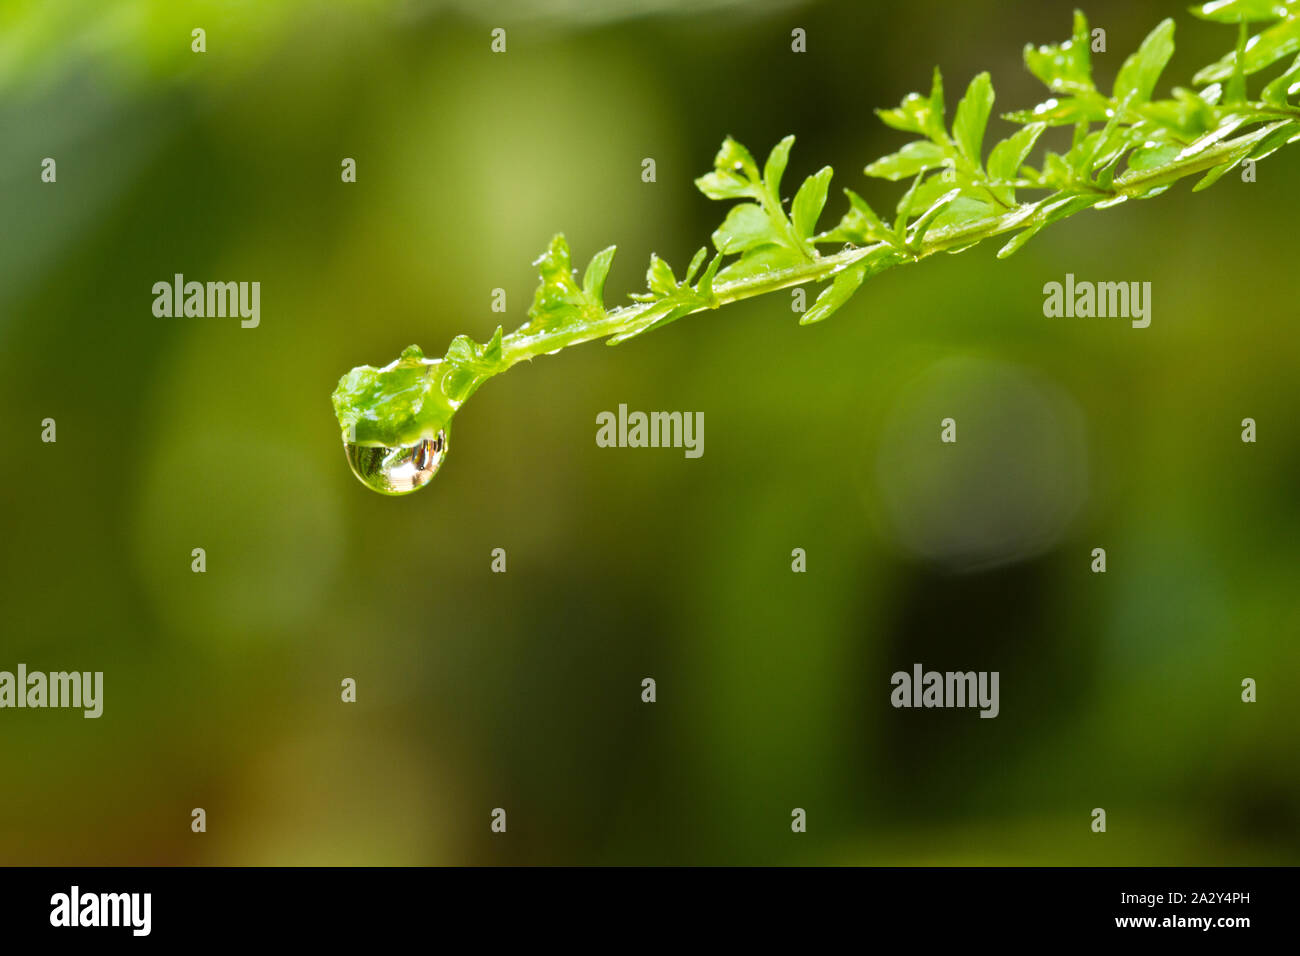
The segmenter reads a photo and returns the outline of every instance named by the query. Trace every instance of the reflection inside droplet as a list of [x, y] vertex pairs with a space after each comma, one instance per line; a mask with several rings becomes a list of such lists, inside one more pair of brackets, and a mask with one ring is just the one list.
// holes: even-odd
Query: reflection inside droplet
[[392, 447], [344, 442], [346, 456], [352, 470], [361, 482], [374, 491], [390, 495], [406, 494], [423, 487], [432, 479], [445, 459], [448, 448], [447, 433], [443, 429], [434, 439], [424, 439], [411, 445]]

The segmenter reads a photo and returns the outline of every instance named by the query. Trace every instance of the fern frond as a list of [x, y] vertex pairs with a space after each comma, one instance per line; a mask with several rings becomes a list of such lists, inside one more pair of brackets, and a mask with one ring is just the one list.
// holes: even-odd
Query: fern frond
[[[935, 69], [928, 94], [909, 93], [896, 108], [876, 111], [885, 125], [916, 137], [864, 167], [867, 177], [910, 182], [889, 218], [879, 214], [858, 194], [845, 188], [848, 208], [834, 225], [819, 233], [833, 170], [826, 166], [801, 182], [786, 210], [781, 187], [794, 139], [788, 135], [770, 150], [761, 168], [749, 150], [729, 136], [696, 186], [707, 198], [734, 203], [712, 236], [713, 253], [699, 249], [681, 279], [663, 259], [652, 256], [645, 291], [623, 306], [608, 309], [602, 297], [615, 247], [596, 253], [578, 283], [565, 237], [558, 234], [537, 262], [541, 279], [524, 325], [483, 345], [458, 335], [442, 359], [428, 360], [413, 346], [387, 368], [358, 367], [344, 377], [332, 398], [340, 425], [353, 444], [399, 447], [445, 432], [455, 411], [484, 381], [520, 362], [599, 338], [616, 345], [688, 315], [792, 286], [825, 282], [801, 324], [823, 321], [846, 303], [871, 275], [942, 252], [957, 253], [994, 237], [1007, 237], [997, 256], [1010, 256], [1044, 228], [1077, 213], [1159, 195], [1184, 177], [1201, 176], [1194, 191], [1206, 189], [1244, 160], [1259, 160], [1300, 137], [1300, 57], [1262, 88], [1257, 101], [1246, 98], [1249, 77], [1300, 51], [1300, 0], [1215, 0], [1193, 11], [1204, 19], [1238, 25], [1234, 50], [1194, 75], [1193, 88], [1174, 87], [1166, 99], [1154, 95], [1174, 51], [1174, 22], [1163, 20], [1122, 65], [1108, 93], [1099, 90], [1091, 70], [1089, 21], [1076, 11], [1070, 40], [1024, 50], [1025, 65], [1051, 94], [1033, 107], [1002, 114], [1020, 129], [984, 149], [996, 93], [987, 72], [972, 78], [948, 123], [942, 74]], [[1072, 126], [1071, 146], [1064, 152], [1045, 149], [1031, 162], [1043, 132], [1052, 126]]]

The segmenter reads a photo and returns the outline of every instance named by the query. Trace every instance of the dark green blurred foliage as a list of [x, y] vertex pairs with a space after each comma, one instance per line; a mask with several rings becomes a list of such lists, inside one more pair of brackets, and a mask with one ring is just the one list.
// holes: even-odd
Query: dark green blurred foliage
[[[105, 714], [0, 710], [0, 863], [1296, 863], [1300, 858], [1296, 572], [1300, 454], [1294, 245], [1300, 149], [1282, 150], [1242, 181], [1074, 217], [1000, 263], [992, 245], [872, 279], [830, 322], [800, 329], [786, 293], [694, 317], [618, 348], [577, 347], [492, 381], [457, 418], [448, 461], [430, 489], [403, 500], [372, 495], [348, 473], [328, 395], [348, 368], [521, 321], [533, 290], [532, 260], [561, 229], [580, 260], [618, 242], [607, 302], [639, 288], [650, 252], [684, 264], [717, 224], [718, 208], [692, 187], [727, 132], [761, 152], [792, 131], [791, 183], [831, 163], [833, 216], [845, 184], [885, 209], [898, 188], [862, 177], [861, 166], [903, 141], [870, 112], [926, 87], [937, 63], [955, 90], [987, 68], [1003, 110], [1036, 102], [1041, 90], [1020, 62], [1023, 45], [1065, 39], [1071, 7], [1043, 2], [579, 5], [136, 3], [10, 4], [0, 16], [1, 389], [11, 440], [0, 464], [5, 500], [0, 668], [104, 670]], [[1109, 42], [1093, 69], [1106, 80], [1161, 16], [1178, 17], [1178, 47], [1165, 81], [1183, 82], [1231, 44], [1231, 30], [1192, 19], [1178, 4], [1105, 1], [1086, 8]], [[1001, 716], [889, 708], [889, 675], [913, 664], [1002, 672]], [[619, 406], [705, 412], [706, 455], [596, 448], [594, 416]], [[1042, 285], [1066, 275], [1153, 283], [1152, 326], [1042, 316]], [[154, 318], [151, 285], [173, 276], [262, 282], [262, 321]], [[939, 445], [938, 422], [957, 418], [959, 444]], [[489, 833], [491, 808], [508, 809], [508, 834]], [[1241, 678], [1259, 680], [1259, 703], [1240, 703]], [[1107, 808], [1108, 834], [1089, 832], [1091, 808]], [[190, 809], [207, 809], [209, 833], [189, 832]], [[1092, 548], [1107, 548], [1108, 573], [1089, 573]], [[790, 833], [791, 808], [808, 810], [808, 833]], [[489, 52], [494, 26], [508, 29], [508, 53]], [[508, 550], [508, 573], [488, 572], [494, 547]], [[207, 54], [189, 52], [193, 26], [207, 29]], [[358, 703], [338, 701], [343, 677], [357, 679]], [[39, 182], [44, 156], [58, 160], [58, 183]], [[58, 443], [39, 443], [44, 417], [58, 420]], [[340, 183], [342, 158], [357, 159], [358, 183]], [[792, 548], [807, 549], [808, 573], [790, 573]], [[190, 573], [193, 547], [207, 549], [207, 574]], [[790, 53], [792, 28], [807, 30], [808, 53]], [[1260, 423], [1257, 444], [1239, 441], [1246, 416]], [[658, 681], [658, 703], [640, 702], [644, 676]], [[508, 315], [489, 311], [496, 287], [507, 289]], [[642, 158], [656, 158], [657, 183], [640, 182]]]

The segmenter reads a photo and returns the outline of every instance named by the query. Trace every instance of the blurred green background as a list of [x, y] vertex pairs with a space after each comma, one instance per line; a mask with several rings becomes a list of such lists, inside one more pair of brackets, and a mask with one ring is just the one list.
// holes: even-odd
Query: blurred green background
[[[535, 280], [530, 262], [563, 230], [580, 260], [617, 242], [608, 300], [639, 289], [652, 250], [681, 269], [725, 213], [692, 187], [727, 132], [762, 154], [786, 132], [798, 136], [787, 184], [829, 162], [837, 170], [827, 216], [843, 211], [842, 185], [889, 209], [900, 187], [863, 178], [860, 168], [905, 140], [873, 117], [944, 67], [951, 107], [974, 72], [992, 71], [1000, 110], [1032, 105], [1045, 95], [1020, 64], [1023, 45], [1068, 37], [1071, 4], [1002, 0], [897, 3], [567, 2], [29, 2], [0, 7], [0, 394], [12, 439], [0, 463], [5, 504], [0, 669], [105, 671], [104, 717], [54, 710], [0, 711], [0, 862], [11, 864], [833, 863], [1239, 864], [1300, 862], [1298, 541], [1297, 147], [1194, 197], [1185, 182], [1158, 199], [1074, 217], [1000, 263], [992, 245], [879, 276], [829, 323], [800, 329], [785, 292], [692, 318], [621, 347], [577, 347], [494, 379], [456, 418], [447, 464], [427, 491], [393, 500], [366, 491], [347, 470], [328, 395], [350, 366], [387, 363], [412, 341], [439, 355], [452, 336], [522, 323]], [[1109, 39], [1094, 68], [1104, 84], [1162, 15], [1178, 18], [1178, 48], [1160, 93], [1231, 48], [1234, 31], [1193, 19], [1180, 4], [1097, 1], [1085, 10]], [[891, 709], [889, 674], [912, 666], [1001, 671], [1001, 714]], [[1065, 276], [1153, 283], [1153, 324], [1042, 317], [1042, 285]], [[261, 324], [153, 317], [151, 285], [179, 272], [192, 279], [261, 281]], [[618, 407], [704, 412], [706, 454], [596, 448], [595, 414]], [[957, 419], [958, 445], [939, 445], [938, 420]], [[1091, 548], [1107, 548], [1109, 572], [1090, 574]], [[1259, 703], [1240, 702], [1241, 678], [1259, 681]], [[508, 834], [489, 832], [492, 808], [508, 810]], [[490, 53], [491, 28], [507, 29], [508, 53]], [[807, 809], [808, 833], [790, 833], [791, 808]], [[39, 182], [43, 157], [57, 159], [58, 184]], [[342, 157], [357, 159], [358, 183], [340, 183]], [[1239, 441], [1245, 416], [1260, 423], [1257, 445]], [[489, 311], [495, 287], [508, 290], [508, 316]], [[1108, 833], [1090, 832], [1092, 807], [1108, 810]], [[339, 702], [342, 678], [357, 679], [358, 703]], [[207, 30], [207, 54], [190, 53], [191, 28]], [[190, 832], [192, 807], [207, 809], [208, 833]], [[190, 573], [193, 547], [207, 549], [207, 574]], [[495, 547], [507, 549], [508, 573], [488, 572]], [[39, 442], [44, 417], [57, 419], [57, 444]], [[658, 703], [640, 702], [645, 676], [658, 680]], [[794, 547], [807, 549], [807, 574], [790, 573]], [[793, 28], [807, 30], [807, 54], [790, 53]], [[657, 183], [641, 182], [642, 158], [657, 160]]]

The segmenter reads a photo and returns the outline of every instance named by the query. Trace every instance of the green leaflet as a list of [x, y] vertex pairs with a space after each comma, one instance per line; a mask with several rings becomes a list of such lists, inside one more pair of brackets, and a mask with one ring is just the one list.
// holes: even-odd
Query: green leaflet
[[[795, 195], [790, 216], [786, 214], [779, 190], [795, 137], [787, 136], [771, 150], [761, 173], [747, 150], [728, 136], [716, 157], [714, 170], [695, 181], [704, 195], [717, 199], [748, 199], [753, 200], [733, 207], [711, 238], [719, 254], [747, 254], [754, 249], [768, 261], [774, 257], [793, 262], [815, 260], [817, 253], [811, 238], [825, 200], [832, 169], [826, 167], [806, 180]], [[774, 253], [768, 246], [784, 249], [785, 253]]]
[[[1251, 37], [1247, 44], [1241, 63], [1244, 74], [1251, 75], [1264, 69], [1283, 58], [1300, 52], [1300, 8], [1293, 4], [1287, 6], [1288, 18], [1272, 25]], [[1199, 71], [1193, 81], [1198, 84], [1220, 81], [1230, 78], [1237, 66], [1238, 56], [1235, 50], [1217, 62]]]
[[1261, 98], [1264, 103], [1275, 106], [1281, 106], [1286, 105], [1289, 99], [1300, 94], [1300, 56], [1297, 56], [1292, 65], [1282, 74], [1266, 85], [1261, 92]]
[[1017, 178], [1021, 166], [1045, 129], [1046, 125], [1039, 123], [1032, 123], [996, 145], [990, 153], [988, 161], [988, 172], [990, 179], [996, 182], [1008, 181]]
[[817, 221], [825, 204], [830, 180], [832, 175], [832, 170], [828, 165], [808, 178], [796, 194], [792, 204], [792, 217], [795, 234], [801, 239], [809, 239], [815, 230]]
[[1036, 48], [1031, 44], [1024, 49], [1024, 60], [1030, 72], [1054, 92], [1071, 94], [1090, 93], [1095, 90], [1091, 75], [1090, 52], [1090, 35], [1088, 21], [1082, 12], [1076, 11], [1074, 17], [1074, 29], [1071, 39], [1059, 44], [1044, 45]]
[[767, 189], [774, 195], [779, 196], [780, 183], [787, 165], [791, 148], [794, 142], [794, 136], [790, 135], [784, 138], [771, 150], [764, 166], [763, 179]]
[[907, 144], [898, 152], [877, 160], [866, 167], [864, 173], [869, 176], [882, 178], [892, 181], [913, 177], [920, 172], [940, 167], [946, 162], [947, 154], [942, 147], [930, 141], [915, 141]]
[[704, 308], [715, 308], [718, 304], [712, 288], [722, 259], [722, 253], [715, 255], [697, 282], [691, 284], [706, 256], [706, 250], [702, 247], [694, 256], [682, 281], [678, 283], [669, 265], [654, 254], [646, 277], [651, 294], [635, 296], [637, 300], [649, 303], [649, 308], [628, 328], [608, 338], [608, 345], [616, 345], [676, 320], [686, 315]]
[[749, 280], [757, 280], [767, 275], [797, 268], [806, 262], [798, 253], [786, 247], [769, 243], [746, 252], [739, 260], [734, 261], [721, 269], [717, 277], [720, 282], [731, 284]]
[[898, 108], [891, 110], [877, 110], [877, 116], [887, 125], [904, 132], [912, 132], [938, 141], [945, 136], [945, 110], [942, 77], [937, 66], [933, 74], [931, 95], [927, 98], [913, 92], [905, 97]]
[[343, 432], [358, 444], [394, 446], [413, 443], [426, 434], [434, 434], [451, 419], [455, 408], [440, 386], [445, 368], [439, 364], [427, 363], [417, 345], [407, 347], [396, 361], [382, 368], [363, 366], [354, 368], [341, 379], [332, 396], [335, 413]]
[[772, 225], [766, 212], [761, 206], [751, 203], [745, 203], [732, 208], [723, 223], [712, 235], [712, 240], [716, 249], [724, 254], [741, 252], [752, 247], [776, 241]]
[[1237, 165], [1238, 159], [1222, 164], [1213, 169], [1194, 185], [1193, 192], [1200, 192], [1212, 186], [1225, 174]]
[[994, 93], [989, 73], [981, 73], [972, 80], [965, 95], [958, 105], [953, 126], [953, 135], [961, 155], [972, 167], [979, 168], [982, 164], [982, 147], [985, 131], [994, 101]]
[[1181, 152], [1181, 148], [1176, 145], [1159, 145], [1151, 147], [1145, 147], [1134, 150], [1128, 159], [1128, 169], [1144, 170], [1157, 168], [1166, 164]]
[[1029, 110], [1020, 110], [1004, 114], [1004, 118], [1012, 122], [1024, 124], [1033, 123], [1041, 123], [1051, 126], [1071, 125], [1081, 122], [1105, 121], [1108, 100], [1099, 94], [1089, 93], [1066, 99], [1050, 99]]
[[909, 256], [887, 247], [880, 247], [870, 253], [856, 265], [836, 274], [833, 280], [821, 290], [813, 305], [800, 319], [799, 325], [807, 325], [825, 320], [849, 300], [866, 279], [907, 260]]
[[997, 254], [998, 258], [1006, 258], [1014, 254], [1046, 226], [1098, 204], [1105, 197], [1082, 195], [1067, 195], [1048, 198], [1040, 204], [1033, 223], [1015, 236], [1001, 248]]
[[573, 274], [569, 246], [564, 236], [560, 234], [553, 238], [547, 250], [534, 264], [538, 267], [541, 280], [528, 313], [530, 319], [523, 328], [530, 332], [552, 330], [568, 325], [595, 320], [605, 315], [600, 295], [613, 253], [612, 247], [599, 255], [607, 257], [602, 268], [597, 262], [588, 269], [588, 281], [579, 286]]
[[1174, 21], [1167, 19], [1159, 24], [1144, 40], [1139, 49], [1126, 60], [1115, 81], [1113, 99], [1119, 101], [1131, 100], [1132, 104], [1141, 104], [1150, 100], [1159, 77], [1172, 56], [1174, 48]]
[[1193, 14], [1203, 19], [1225, 23], [1235, 23], [1243, 21], [1270, 21], [1284, 18], [1295, 13], [1296, 0], [1215, 0], [1190, 9]]
[[994, 218], [999, 212], [997, 205], [968, 196], [958, 195], [950, 202], [945, 204], [932, 221], [931, 228], [937, 230], [951, 227], [966, 226]]
[[824, 243], [845, 242], [861, 245], [891, 241], [893, 236], [889, 229], [864, 199], [852, 190], [846, 188], [844, 192], [850, 203], [850, 208], [843, 216], [838, 226], [818, 239]]
[[616, 247], [610, 246], [595, 255], [590, 261], [584, 274], [582, 288], [587, 301], [599, 304], [603, 302], [604, 285], [616, 251]]
[[831, 283], [820, 292], [812, 307], [807, 310], [799, 320], [799, 325], [807, 325], [822, 321], [827, 318], [846, 302], [864, 281], [867, 266], [858, 265], [837, 274]]

